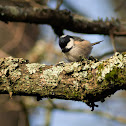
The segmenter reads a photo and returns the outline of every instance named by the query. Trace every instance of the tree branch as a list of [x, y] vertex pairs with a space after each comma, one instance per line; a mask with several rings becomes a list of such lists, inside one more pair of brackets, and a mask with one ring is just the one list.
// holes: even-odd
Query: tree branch
[[113, 34], [114, 35], [121, 36], [125, 36], [126, 34], [125, 24], [120, 24], [122, 23], [118, 20], [115, 20], [113, 19], [109, 21], [107, 18], [106, 21], [101, 20], [103, 19], [95, 20], [90, 20], [82, 16], [75, 14], [71, 13], [70, 11], [64, 10], [54, 10], [47, 7], [42, 7], [34, 6], [36, 7], [30, 6], [27, 2], [27, 5], [25, 2], [21, 3], [16, 3], [12, 4], [10, 1], [10, 3], [6, 3], [0, 2], [0, 20], [6, 22], [23, 22], [27, 23], [44, 24], [48, 24], [52, 26], [54, 30], [58, 35], [62, 35], [63, 33], [61, 32], [65, 29], [75, 32], [81, 33], [94, 34], [99, 34], [108, 35], [110, 34], [110, 30]]
[[66, 63], [62, 62], [57, 64], [54, 66], [49, 66], [42, 64], [32, 63], [28, 63], [28, 61], [21, 58], [15, 58], [9, 57], [0, 59], [0, 93], [7, 93], [15, 95], [23, 95], [38, 96], [42, 98], [48, 97], [49, 98], [54, 98], [70, 100], [82, 101], [86, 103], [91, 107], [95, 106], [93, 102], [100, 101], [104, 101], [104, 98], [114, 93], [118, 90], [122, 89], [126, 89], [126, 53], [122, 54], [116, 53], [114, 56], [109, 59], [103, 61], [95, 62], [97, 61], [86, 60], [79, 62]]

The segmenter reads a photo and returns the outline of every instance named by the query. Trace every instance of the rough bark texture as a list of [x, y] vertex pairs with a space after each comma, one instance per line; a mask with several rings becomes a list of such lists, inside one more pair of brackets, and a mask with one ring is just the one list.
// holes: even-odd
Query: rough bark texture
[[44, 24], [48, 24], [52, 26], [56, 34], [61, 35], [63, 34], [63, 30], [66, 29], [74, 32], [92, 34], [101, 34], [108, 35], [111, 33], [115, 35], [126, 35], [126, 31], [125, 24], [123, 24], [118, 20], [113, 20], [115, 19], [110, 20], [106, 19], [106, 21], [101, 20], [103, 19], [96, 20], [98, 21], [86, 19], [85, 17], [75, 14], [71, 13], [70, 11], [64, 10], [54, 10], [47, 7], [36, 6], [32, 6], [25, 2], [17, 1], [14, 4], [14, 0], [13, 2], [10, 2], [0, 1], [0, 20], [6, 22], [10, 22], [8, 21], [15, 22], [23, 22], [27, 23]]
[[85, 60], [78, 62], [67, 63], [61, 62], [59, 63], [54, 66], [48, 66], [44, 64], [31, 63], [28, 63], [28, 61], [21, 58], [15, 58], [9, 57], [0, 59], [0, 93], [9, 93], [11, 97], [11, 95], [24, 95], [39, 96], [43, 98], [47, 97], [52, 98], [56, 98], [70, 100], [82, 101], [86, 103], [90, 106], [94, 105], [94, 102], [98, 101], [102, 101], [108, 96], [115, 93], [118, 90], [122, 89], [126, 89], [126, 54], [124, 54], [116, 53], [114, 56], [109, 59], [103, 61], [95, 62], [97, 61]]

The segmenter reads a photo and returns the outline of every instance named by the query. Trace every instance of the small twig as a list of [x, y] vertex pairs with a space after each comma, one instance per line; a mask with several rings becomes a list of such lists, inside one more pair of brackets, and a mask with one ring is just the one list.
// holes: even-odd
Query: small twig
[[25, 119], [25, 122], [26, 126], [30, 126], [28, 116], [28, 109], [27, 109], [25, 104], [22, 98], [19, 102], [21, 106], [25, 116], [26, 121]]
[[121, 123], [126, 124], [126, 118], [125, 118], [122, 116], [113, 115], [107, 112], [105, 112], [97, 110], [93, 111], [93, 112], [89, 110], [83, 108], [81, 109], [77, 109], [79, 108], [75, 109], [70, 108], [72, 107], [66, 106], [66, 104], [61, 104], [63, 105], [59, 104], [56, 104], [57, 107], [56, 108], [52, 108], [52, 106], [45, 104], [46, 105], [42, 104], [38, 104], [38, 101], [37, 103], [35, 102], [33, 103], [31, 103], [27, 105], [26, 104], [27, 108], [34, 108], [39, 106], [40, 107], [47, 109], [50, 109], [48, 110], [52, 109], [52, 111], [56, 109], [59, 110], [70, 112], [78, 112], [82, 113], [91, 114], [106, 118], [117, 121]]
[[46, 109], [45, 124], [45, 126], [50, 126], [51, 122], [51, 117], [52, 109]]
[[115, 44], [114, 37], [113, 33], [110, 33], [110, 36], [113, 47], [114, 52], [117, 52], [116, 45]]
[[60, 7], [63, 2], [63, 0], [57, 0], [57, 3], [56, 10], [59, 10]]
[[115, 8], [115, 11], [119, 11], [125, 4], [126, 1], [124, 0]]
[[53, 108], [57, 108], [57, 105], [51, 100], [53, 99], [48, 98], [48, 100], [51, 104]]
[[126, 32], [114, 32], [114, 35], [119, 36], [126, 36]]
[[[105, 53], [99, 56], [94, 57], [97, 58], [99, 60], [104, 57], [109, 55], [113, 55], [114, 53], [113, 49], [112, 51], [108, 52]], [[125, 52], [126, 50], [126, 49], [118, 49], [118, 52]]]

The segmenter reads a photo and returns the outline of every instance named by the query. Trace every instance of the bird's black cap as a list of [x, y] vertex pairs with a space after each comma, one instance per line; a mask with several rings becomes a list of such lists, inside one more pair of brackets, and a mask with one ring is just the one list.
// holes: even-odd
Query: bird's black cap
[[70, 41], [70, 38], [74, 38], [72, 36], [68, 35], [64, 35], [60, 37], [59, 40], [59, 45], [61, 48], [61, 49], [66, 47], [68, 42]]

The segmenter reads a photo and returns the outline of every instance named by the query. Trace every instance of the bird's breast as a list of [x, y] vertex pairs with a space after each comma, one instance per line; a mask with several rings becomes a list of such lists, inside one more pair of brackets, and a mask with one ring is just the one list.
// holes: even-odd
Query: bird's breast
[[85, 48], [75, 47], [72, 48], [72, 49], [67, 52], [64, 53], [65, 58], [69, 61], [72, 62], [76, 61], [80, 61], [82, 57], [87, 58], [88, 58], [91, 52], [92, 48], [93, 47], [89, 46]]

